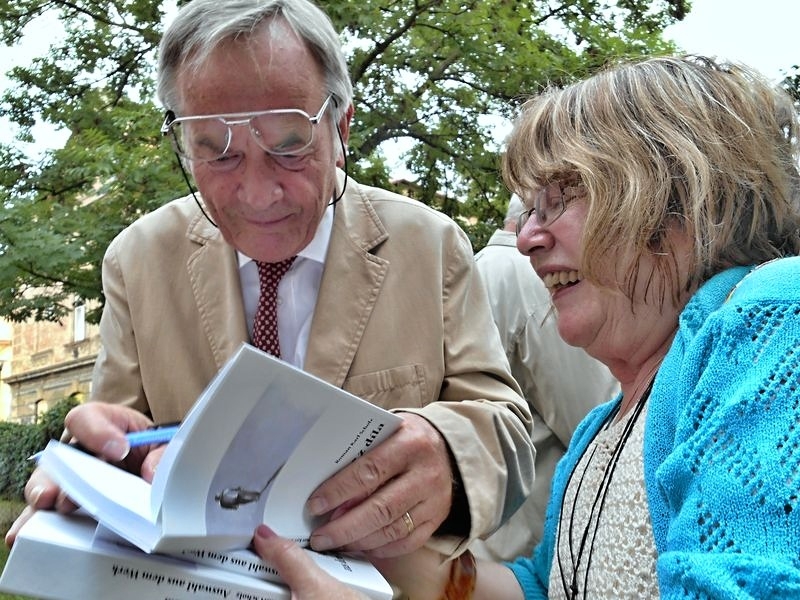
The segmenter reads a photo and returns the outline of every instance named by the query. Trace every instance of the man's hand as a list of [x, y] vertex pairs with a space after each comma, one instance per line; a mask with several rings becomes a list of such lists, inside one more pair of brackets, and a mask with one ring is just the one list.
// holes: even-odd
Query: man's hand
[[330, 513], [330, 521], [312, 532], [311, 546], [319, 551], [337, 548], [349, 551], [363, 551], [371, 557], [389, 557], [408, 553], [422, 546], [443, 522], [451, 510], [453, 473], [445, 440], [427, 420], [415, 414], [405, 413], [402, 427], [387, 440], [323, 483], [311, 496], [307, 504], [309, 511], [315, 515]]
[[36, 510], [42, 509], [47, 510], [57, 510], [64, 513], [73, 511], [76, 507], [44, 473], [41, 469], [35, 469], [25, 487], [26, 506], [8, 530], [5, 536], [5, 543], [10, 548], [15, 541], [19, 531]]
[[139, 475], [149, 482], [152, 478], [165, 446], [144, 446], [131, 450], [125, 434], [131, 432], [145, 430], [153, 425], [152, 421], [140, 412], [125, 406], [95, 402], [74, 407], [65, 417], [65, 425], [74, 440], [78, 442], [87, 450], [101, 458], [114, 463], [128, 471]]
[[262, 559], [274, 567], [287, 585], [292, 589], [292, 600], [367, 600], [367, 597], [355, 591], [326, 573], [307, 556], [297, 544], [289, 540], [276, 536], [266, 525], [260, 525], [256, 530], [252, 545]]
[[[98, 403], [81, 405], [70, 410], [65, 419], [65, 425], [73, 441], [79, 442], [85, 449], [110, 462], [117, 463], [123, 468], [140, 475], [147, 480], [151, 481], [157, 463], [164, 448], [157, 448], [150, 452], [148, 447], [137, 448], [132, 452], [125, 437], [126, 432], [143, 430], [151, 426], [151, 421], [141, 413], [125, 406]], [[7, 546], [12, 546], [21, 527], [28, 520], [35, 510], [55, 510], [65, 513], [75, 510], [76, 506], [41, 469], [36, 468], [25, 486], [24, 494], [27, 505], [6, 534], [5, 539]]]

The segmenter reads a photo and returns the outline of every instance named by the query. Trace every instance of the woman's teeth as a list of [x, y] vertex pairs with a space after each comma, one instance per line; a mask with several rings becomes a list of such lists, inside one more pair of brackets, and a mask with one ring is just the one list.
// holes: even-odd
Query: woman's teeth
[[568, 271], [551, 272], [543, 276], [543, 281], [546, 287], [551, 290], [557, 287], [580, 281], [582, 277], [577, 269]]

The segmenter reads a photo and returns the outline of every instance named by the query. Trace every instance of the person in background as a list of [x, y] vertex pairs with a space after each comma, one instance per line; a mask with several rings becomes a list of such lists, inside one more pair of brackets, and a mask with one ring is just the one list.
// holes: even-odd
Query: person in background
[[483, 249], [475, 255], [476, 266], [487, 289], [492, 313], [514, 376], [528, 402], [534, 421], [532, 440], [535, 448], [535, 477], [532, 494], [506, 524], [485, 540], [475, 540], [470, 547], [479, 559], [508, 560], [520, 555], [528, 555], [541, 537], [552, 475], [558, 461], [565, 452], [575, 428], [591, 409], [615, 396], [620, 388], [606, 366], [591, 357], [582, 349], [568, 345], [560, 338], [548, 290], [534, 271], [528, 258], [517, 250], [516, 225], [525, 208], [518, 195], [513, 194], [508, 204], [503, 229], [496, 229]]
[[[800, 467], [800, 224], [799, 123], [791, 98], [747, 66], [693, 56], [654, 58], [611, 66], [580, 82], [542, 93], [525, 104], [508, 141], [503, 170], [507, 186], [523, 198], [527, 208], [519, 220], [518, 244], [550, 291], [561, 337], [605, 363], [621, 383], [621, 395], [593, 410], [579, 426], [554, 476], [543, 539], [531, 555], [505, 564], [482, 561], [467, 568], [443, 568], [425, 548], [406, 556], [375, 562], [415, 600], [439, 599], [457, 577], [466, 593], [452, 597], [494, 600], [561, 598], [579, 599], [800, 598]], [[253, 545], [292, 585], [297, 600], [312, 600], [321, 590], [338, 600], [358, 598], [352, 591], [320, 579], [290, 543], [260, 526]]]
[[[67, 428], [84, 446], [150, 479], [161, 452], [152, 448], [129, 453], [123, 432], [182, 418], [209, 381], [243, 342], [250, 342], [313, 374], [383, 407], [401, 412], [405, 423], [390, 439], [325, 482], [306, 502], [311, 514], [331, 517], [311, 535], [315, 550], [341, 549], [385, 557], [409, 552], [429, 542], [445, 557], [460, 553], [470, 540], [494, 531], [525, 499], [533, 477], [530, 413], [509, 370], [466, 235], [451, 219], [421, 203], [355, 182], [346, 174], [346, 147], [353, 110], [351, 85], [341, 43], [327, 15], [308, 0], [196, 0], [182, 5], [160, 44], [159, 97], [168, 111], [162, 128], [199, 190], [141, 218], [112, 241], [102, 265], [105, 302], [100, 328], [103, 348], [95, 365], [91, 402], [68, 414]], [[29, 507], [5, 537], [9, 545], [33, 508], [71, 508], [39, 470], [25, 488]], [[270, 298], [270, 272], [284, 268], [271, 284], [278, 294]]]

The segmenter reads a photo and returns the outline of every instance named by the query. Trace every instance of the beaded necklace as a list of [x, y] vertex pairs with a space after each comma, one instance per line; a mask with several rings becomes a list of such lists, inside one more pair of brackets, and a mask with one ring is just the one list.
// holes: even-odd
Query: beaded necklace
[[[572, 547], [573, 529], [576, 520], [575, 513], [577, 503], [586, 473], [593, 460], [598, 445], [594, 445], [579, 480], [572, 505], [569, 524], [567, 542], [569, 549], [569, 561], [572, 567], [572, 575], [567, 582], [560, 552], [562, 531], [564, 523], [564, 500], [560, 508], [558, 532], [555, 549], [560, 578], [565, 596], [570, 600], [577, 600], [580, 589], [578, 584], [579, 569], [588, 545], [587, 561], [582, 586], [584, 600], [587, 593], [587, 584], [599, 521], [618, 461], [648, 398], [653, 385], [652, 378], [646, 390], [633, 408], [631, 416], [625, 424], [622, 433], [613, 450], [611, 457], [603, 470], [602, 479], [591, 506], [589, 517], [580, 539], [576, 554]], [[607, 416], [599, 431], [606, 429], [617, 415], [622, 402], [619, 406]], [[565, 489], [565, 498], [578, 466], [583, 459], [583, 454], [578, 460], [568, 479]]]

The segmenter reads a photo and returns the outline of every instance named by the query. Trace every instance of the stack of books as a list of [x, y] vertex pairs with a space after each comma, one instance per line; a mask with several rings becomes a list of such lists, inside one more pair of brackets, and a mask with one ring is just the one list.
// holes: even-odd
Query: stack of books
[[[259, 600], [290, 599], [290, 593], [274, 569], [248, 548], [257, 524], [264, 523], [279, 534], [307, 546], [311, 531], [321, 522], [305, 511], [306, 499], [323, 481], [389, 437], [399, 426], [401, 418], [245, 344], [209, 384], [167, 445], [152, 483], [66, 444], [52, 440], [38, 458], [39, 465], [82, 509], [73, 516], [40, 510], [22, 527], [0, 578], [0, 591], [56, 600], [86, 600], [94, 598], [184, 600], [229, 598]], [[336, 578], [373, 599], [391, 599], [393, 589], [367, 560], [352, 556], [318, 553], [306, 549], [316, 564]]]

